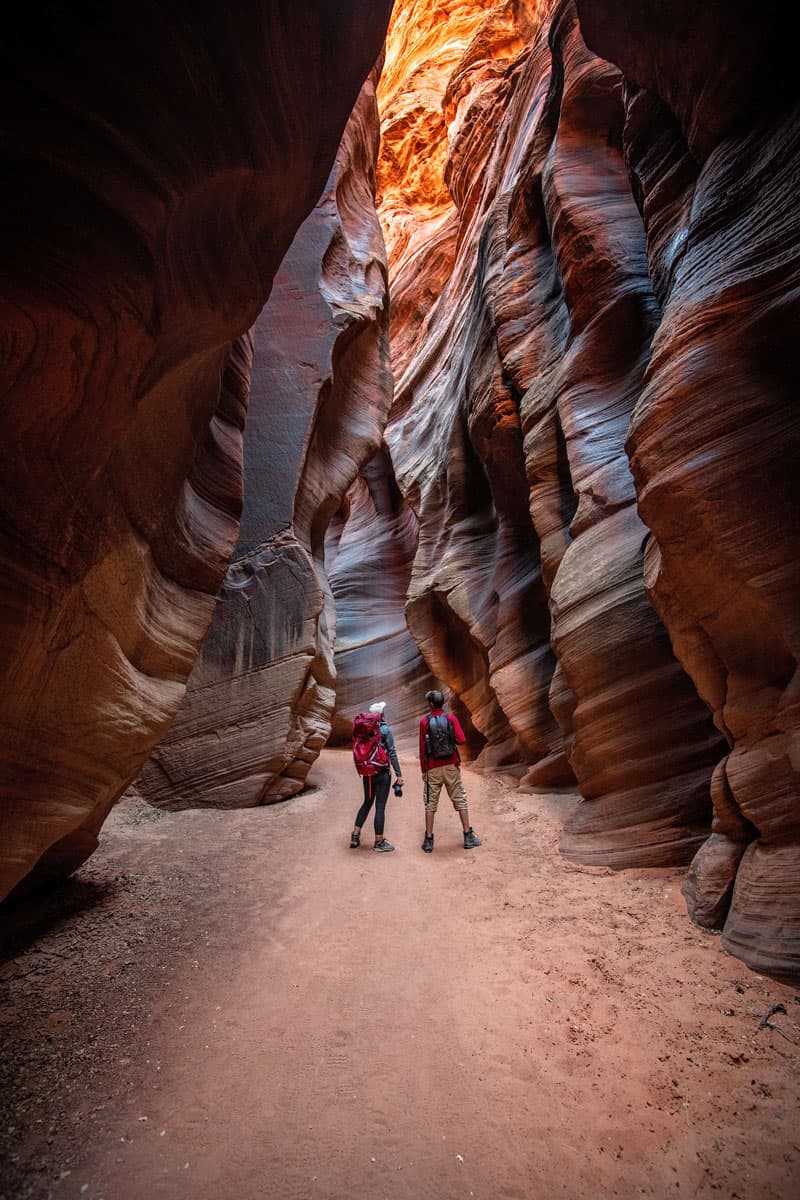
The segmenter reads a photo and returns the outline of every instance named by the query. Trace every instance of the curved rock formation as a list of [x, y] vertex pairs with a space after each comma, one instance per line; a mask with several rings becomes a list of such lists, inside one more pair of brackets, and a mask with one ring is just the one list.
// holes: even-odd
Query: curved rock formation
[[332, 722], [332, 740], [341, 744], [349, 742], [354, 715], [377, 699], [387, 700], [386, 715], [397, 741], [415, 745], [420, 715], [426, 711], [425, 692], [436, 685], [424, 662], [406, 624], [404, 608], [417, 542], [417, 519], [397, 487], [388, 451], [383, 447], [366, 466], [346, 497], [346, 503], [330, 529], [326, 544], [325, 563], [336, 604], [336, 707]]
[[300, 790], [308, 770], [328, 736], [335, 695], [333, 648], [337, 617], [322, 561], [326, 528], [362, 462], [376, 450], [391, 401], [384, 246], [374, 207], [374, 176], [379, 134], [373, 77], [365, 85], [345, 133], [324, 194], [299, 231], [276, 276], [272, 294], [254, 329], [254, 360], [245, 451], [245, 500], [239, 541], [178, 717], [143, 769], [137, 787], [157, 807], [239, 807], [280, 800]]
[[[87, 854], [99, 819], [133, 776], [176, 712], [236, 537], [241, 499], [242, 352], [230, 347], [254, 323], [290, 239], [322, 190], [355, 97], [378, 53], [388, 17], [389, 0], [299, 0], [289, 7], [269, 0], [237, 0], [225, 8], [200, 0], [190, 8], [114, 5], [101, 9], [20, 8], [3, 24], [3, 152], [7, 178], [15, 180], [0, 199], [3, 235], [3, 470], [0, 474], [2, 584], [0, 737], [2, 825], [1, 896], [55, 846], [51, 866], [65, 870]], [[228, 363], [233, 386], [219, 386]]]
[[[535, 380], [530, 411], [527, 394], [522, 400], [534, 521], [550, 531], [552, 485], [559, 477], [551, 456], [552, 436], [539, 438], [542, 419], [554, 422], [574, 498], [550, 559], [552, 639], [560, 674], [553, 699], [584, 800], [565, 824], [561, 850], [569, 857], [616, 866], [686, 862], [708, 835], [709, 778], [722, 745], [690, 681], [677, 664], [665, 630], [653, 610], [644, 588], [642, 551], [648, 533], [637, 512], [635, 491], [624, 444], [650, 353], [650, 340], [661, 316], [649, 279], [641, 218], [630, 190], [621, 144], [623, 113], [618, 72], [586, 51], [571, 6], [561, 7], [550, 26], [552, 62], [549, 92], [541, 112], [539, 155], [528, 159], [526, 180], [513, 198], [518, 224], [522, 204], [542, 216], [564, 312], [545, 313], [560, 354], [548, 378]], [[548, 274], [553, 302], [553, 269]]]
[[[751, 4], [731, 13], [709, 3], [679, 3], [643, 14], [633, 0], [576, 0], [550, 5], [495, 5], [483, 18], [441, 98], [449, 135], [445, 178], [456, 208], [443, 213], [429, 254], [436, 280], [420, 278], [426, 252], [413, 241], [413, 205], [397, 183], [408, 216], [391, 261], [396, 398], [386, 436], [401, 491], [419, 519], [419, 545], [409, 589], [408, 621], [429, 666], [456, 691], [486, 739], [485, 761], [517, 755], [549, 766], [539, 779], [564, 778], [556, 717], [583, 799], [565, 827], [562, 850], [572, 858], [621, 866], [687, 862], [700, 845], [686, 884], [690, 910], [699, 922], [723, 927], [724, 945], [752, 965], [794, 979], [800, 975], [800, 895], [798, 889], [798, 440], [785, 340], [797, 323], [798, 110], [781, 22]], [[405, 161], [397, 140], [414, 132], [391, 113], [394, 163]]]
[[[769, 5], [725, 11], [711, 4], [674, 4], [668, 21], [640, 24], [633, 4], [578, 3], [587, 37], [598, 51], [622, 65], [628, 76], [625, 144], [647, 231], [650, 266], [662, 313], [643, 392], [633, 415], [628, 444], [643, 518], [654, 533], [647, 554], [647, 584], [681, 659], [731, 747], [713, 776], [714, 833], [694, 860], [685, 889], [691, 914], [701, 924], [723, 928], [723, 945], [758, 970], [800, 978], [800, 550], [800, 427], [788, 347], [798, 324], [800, 263], [800, 112], [780, 20], [769, 21]], [[697, 49], [689, 71], [682, 56], [687, 43]]]
[[[487, 744], [480, 761], [492, 764], [520, 758], [533, 765], [526, 782], [550, 785], [570, 780], [561, 741], [586, 799], [565, 831], [564, 852], [616, 865], [686, 861], [708, 834], [708, 784], [719, 741], [646, 596], [642, 574], [643, 527], [623, 446], [659, 315], [647, 273], [642, 223], [629, 187], [620, 143], [623, 118], [619, 73], [587, 53], [577, 32], [574, 9], [563, 5], [532, 47], [527, 43], [536, 14], [500, 4], [484, 17], [442, 98], [453, 107], [446, 178], [457, 208], [456, 261], [436, 303], [419, 321], [420, 335], [405, 340], [393, 315], [392, 340], [397, 395], [387, 435], [400, 486], [420, 519], [420, 541], [409, 598], [408, 622], [431, 669], [455, 690]], [[396, 313], [413, 310], [418, 286], [398, 268], [392, 278]]]
[[[409, 626], [431, 671], [455, 692], [486, 748], [478, 761], [487, 765], [548, 758], [547, 773], [561, 779], [570, 777], [559, 753], [560, 735], [545, 702], [553, 664], [548, 642], [549, 621], [539, 562], [538, 542], [530, 521], [520, 425], [512, 385], [504, 375], [485, 291], [489, 267], [485, 244], [481, 244], [490, 200], [482, 198], [480, 211], [475, 208], [509, 90], [513, 86], [515, 61], [522, 46], [513, 6], [505, 4], [482, 14], [473, 41], [464, 48], [443, 98], [451, 128], [447, 180], [457, 208], [450, 219], [458, 255], [452, 268], [437, 250], [438, 296], [430, 309], [431, 279], [418, 280], [399, 263], [392, 277], [392, 347], [397, 393], [386, 437], [402, 492], [420, 520], [420, 535], [407, 608]], [[400, 323], [410, 313], [413, 327], [407, 334]], [[504, 46], [498, 58], [492, 50]]]

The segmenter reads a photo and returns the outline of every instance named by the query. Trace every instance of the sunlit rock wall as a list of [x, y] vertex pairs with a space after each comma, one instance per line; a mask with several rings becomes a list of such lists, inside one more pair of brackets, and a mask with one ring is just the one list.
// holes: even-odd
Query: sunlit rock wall
[[682, 661], [731, 748], [713, 774], [714, 833], [693, 861], [685, 891], [694, 920], [723, 930], [723, 945], [757, 969], [800, 979], [800, 424], [792, 359], [800, 317], [800, 119], [794, 62], [777, 5], [672, 4], [668, 13], [644, 15], [635, 3], [579, 0], [587, 40], [597, 52], [618, 63], [626, 75], [624, 139], [634, 187], [644, 216], [650, 272], [661, 315], [641, 396], [633, 414], [628, 443], [643, 518], [653, 532], [646, 550], [646, 581]]
[[[391, 332], [393, 369], [397, 372], [408, 351], [413, 354], [423, 318], [439, 294], [453, 264], [458, 214], [444, 179], [447, 151], [447, 125], [452, 113], [442, 107], [442, 94], [486, 14], [480, 0], [454, 3], [396, 5], [388, 31], [386, 57], [378, 88], [381, 123], [377, 202], [391, 270]], [[427, 709], [423, 694], [438, 681], [431, 676], [409, 631], [405, 615], [407, 592], [417, 545], [418, 521], [397, 487], [391, 456], [383, 450], [359, 477], [329, 533], [326, 558], [337, 607], [337, 706], [333, 720], [333, 740], [349, 738], [353, 714], [375, 699], [385, 699], [393, 730], [400, 739], [415, 738], [420, 714]], [[479, 749], [484, 739], [470, 729], [471, 751]]]
[[[419, 545], [409, 591], [408, 621], [427, 663], [456, 693], [486, 744], [478, 762], [525, 761], [528, 784], [553, 785], [577, 776], [586, 800], [564, 838], [567, 853], [612, 863], [686, 861], [708, 833], [708, 783], [718, 740], [702, 703], [677, 663], [643, 586], [642, 547], [647, 531], [640, 521], [624, 443], [659, 314], [647, 274], [643, 227], [627, 179], [621, 144], [622, 111], [620, 74], [592, 57], [579, 42], [573, 9], [567, 8], [543, 31], [548, 6], [506, 4], [487, 11], [444, 90], [449, 137], [445, 178], [456, 207], [451, 216], [457, 253], [430, 308], [415, 279], [394, 263], [392, 342], [397, 394], [387, 437], [401, 490], [419, 518]], [[418, 313], [414, 337], [405, 339], [398, 314]]]
[[238, 807], [274, 801], [296, 793], [328, 735], [335, 696], [333, 649], [337, 618], [322, 559], [326, 528], [362, 462], [377, 450], [391, 399], [385, 254], [374, 198], [378, 129], [374, 76], [366, 83], [344, 135], [325, 193], [300, 229], [276, 277], [272, 295], [254, 328], [254, 362], [245, 446], [245, 501], [239, 541], [221, 590], [211, 627], [188, 683], [187, 697], [167, 737], [156, 747], [137, 782], [141, 793], [160, 807]]
[[[554, 783], [572, 778], [560, 749], [561, 737], [546, 702], [553, 660], [548, 641], [549, 624], [536, 536], [529, 515], [519, 416], [504, 376], [486, 303], [475, 286], [481, 221], [474, 210], [517, 58], [523, 49], [531, 15], [523, 5], [460, 5], [448, 6], [448, 25], [428, 29], [445, 49], [442, 54], [428, 49], [428, 59], [447, 68], [447, 74], [426, 73], [416, 106], [410, 97], [419, 83], [416, 59], [404, 88], [387, 68], [386, 80], [396, 80], [383, 117], [394, 159], [383, 156], [381, 219], [388, 224], [405, 213], [404, 239], [389, 243], [392, 290], [392, 356], [397, 391], [386, 438], [401, 491], [419, 519], [419, 544], [410, 581], [406, 614], [411, 631], [432, 673], [453, 690], [470, 727], [474, 751], [484, 748], [477, 762], [488, 766], [537, 760], [543, 777]], [[412, 114], [440, 108], [440, 137], [449, 129], [444, 179], [448, 187], [446, 202], [437, 194], [436, 231], [433, 237], [426, 175], [393, 176], [393, 161], [404, 162], [403, 139], [415, 140], [419, 123], [400, 120], [398, 96]], [[431, 164], [442, 159], [442, 143], [426, 157]], [[396, 8], [392, 30], [401, 19]]]
[[[798, 853], [798, 426], [787, 342], [797, 325], [799, 122], [792, 65], [774, 8], [681, 3], [647, 12], [631, 0], [578, 0], [588, 50], [572, 2], [495, 5], [484, 14], [439, 100], [447, 131], [445, 179], [454, 207], [440, 203], [437, 236], [424, 245], [429, 218], [423, 203], [415, 226], [412, 188], [386, 164], [381, 211], [406, 216], [390, 257], [395, 400], [386, 436], [399, 489], [418, 520], [418, 547], [409, 584], [408, 622], [429, 667], [452, 688], [486, 742], [481, 758], [494, 763], [517, 756], [530, 764], [529, 783], [563, 781], [568, 759], [583, 797], [564, 829], [562, 851], [577, 860], [618, 866], [692, 862], [686, 893], [694, 919], [723, 929], [724, 945], [753, 965], [797, 978], [800, 928]], [[391, 108], [394, 162], [402, 163], [404, 128]], [[436, 109], [430, 93], [419, 108]]]
[[0, 896], [40, 864], [40, 873], [69, 871], [93, 849], [98, 823], [173, 721], [236, 539], [241, 498], [241, 442], [248, 374], [246, 333], [263, 306], [275, 271], [298, 226], [320, 196], [358, 91], [378, 55], [388, 18], [389, 0], [298, 0], [289, 7], [271, 0], [236, 0], [224, 7], [199, 0], [192, 9], [116, 4], [84, 14], [79, 6], [17, 7], [3, 19], [2, 82], [4, 178], [14, 180], [0, 195], [3, 288], [2, 423], [3, 468], [0, 472], [0, 708]]

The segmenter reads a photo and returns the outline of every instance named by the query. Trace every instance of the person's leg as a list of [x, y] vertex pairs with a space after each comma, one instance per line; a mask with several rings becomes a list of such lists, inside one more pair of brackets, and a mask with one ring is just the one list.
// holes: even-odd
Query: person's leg
[[464, 848], [473, 848], [482, 844], [472, 830], [469, 816], [467, 798], [460, 769], [457, 765], [453, 764], [445, 768], [445, 784], [452, 803], [460, 819], [464, 836]]
[[433, 848], [433, 835], [434, 819], [438, 808], [439, 798], [443, 781], [442, 768], [433, 768], [426, 773], [424, 792], [425, 816], [425, 834], [422, 847], [426, 852], [431, 852]]
[[374, 848], [393, 848], [384, 836], [385, 810], [390, 787], [391, 775], [389, 771], [381, 772], [373, 778], [373, 789], [375, 797], [375, 808], [374, 825], [375, 837]]
[[351, 848], [357, 847], [359, 843], [362, 827], [366, 820], [373, 803], [374, 795], [371, 777], [363, 776], [362, 780], [364, 795], [364, 800], [356, 815], [354, 826], [351, 836]]

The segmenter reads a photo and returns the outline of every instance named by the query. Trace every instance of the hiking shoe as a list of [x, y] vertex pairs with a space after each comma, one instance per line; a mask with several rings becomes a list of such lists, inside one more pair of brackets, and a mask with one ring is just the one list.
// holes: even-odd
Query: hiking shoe
[[481, 846], [481, 841], [474, 833], [471, 826], [464, 834], [464, 848], [467, 849], [475, 848]]
[[350, 839], [350, 848], [357, 848], [360, 844], [360, 834], [352, 833]]
[[422, 845], [422, 850], [428, 853], [432, 853], [434, 846], [434, 841], [433, 834], [427, 834], [426, 832]]
[[394, 845], [384, 838], [375, 843], [372, 850], [379, 852], [387, 852], [394, 851], [395, 849]]

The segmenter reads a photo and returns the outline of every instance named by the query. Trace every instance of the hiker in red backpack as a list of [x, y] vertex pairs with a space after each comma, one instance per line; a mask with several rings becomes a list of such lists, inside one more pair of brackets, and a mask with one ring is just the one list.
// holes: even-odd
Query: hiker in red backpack
[[364, 800], [358, 811], [350, 840], [350, 848], [359, 847], [362, 827], [374, 802], [374, 830], [375, 838], [373, 849], [378, 852], [389, 852], [396, 849], [384, 836], [385, 811], [390, 785], [392, 767], [396, 773], [395, 789], [401, 789], [403, 781], [392, 732], [383, 719], [386, 702], [381, 701], [371, 705], [368, 713], [359, 713], [354, 720], [353, 735], [353, 751], [356, 768], [363, 780]]
[[422, 849], [430, 854], [434, 847], [433, 827], [441, 790], [443, 784], [462, 823], [464, 849], [478, 848], [482, 843], [472, 829], [469, 818], [467, 798], [460, 770], [460, 757], [456, 746], [465, 744], [466, 739], [457, 717], [451, 712], [444, 713], [444, 697], [440, 690], [432, 690], [425, 695], [431, 712], [421, 719], [419, 733], [419, 752], [421, 768], [424, 780], [425, 832]]

